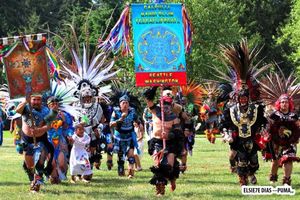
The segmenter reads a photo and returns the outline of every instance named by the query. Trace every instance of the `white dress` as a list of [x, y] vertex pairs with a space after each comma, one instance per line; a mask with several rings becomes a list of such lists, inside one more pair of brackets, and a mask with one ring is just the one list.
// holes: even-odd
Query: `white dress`
[[86, 147], [90, 142], [90, 138], [87, 133], [86, 134], [85, 132], [83, 137], [79, 137], [75, 134], [71, 137], [75, 140], [74, 141], [70, 156], [70, 174], [73, 175], [88, 175], [92, 174], [92, 172], [89, 160], [89, 155], [86, 149]]

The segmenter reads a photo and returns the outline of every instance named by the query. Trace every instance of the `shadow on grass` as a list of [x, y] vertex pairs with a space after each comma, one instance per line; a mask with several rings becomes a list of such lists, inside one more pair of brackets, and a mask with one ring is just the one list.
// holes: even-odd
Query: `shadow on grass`
[[1, 147], [0, 145], [0, 150], [3, 149], [1, 150], [6, 149], [15, 149], [15, 146], [4, 144], [3, 146], [3, 143]]
[[211, 185], [217, 186], [216, 185], [224, 186], [224, 184], [229, 185], [238, 185], [237, 181], [235, 184], [235, 182], [227, 181], [216, 181], [200, 180], [188, 180], [187, 182], [192, 185], [193, 184]]
[[29, 187], [29, 183], [25, 184], [27, 183], [21, 182], [9, 182], [3, 181], [5, 182], [0, 182], [0, 186], [17, 186], [26, 185], [24, 186], [28, 185]]
[[218, 197], [222, 197], [217, 199], [222, 199], [223, 196], [223, 198], [226, 197], [232, 197], [232, 199], [237, 199], [241, 197], [243, 197], [243, 195], [236, 194], [232, 193], [233, 194], [228, 193], [216, 192], [212, 193], [200, 192], [196, 194], [194, 193], [196, 192], [185, 192], [180, 194], [187, 198], [191, 197], [195, 197], [195, 195], [201, 199], [201, 196], [210, 195], [215, 198]]
[[119, 177], [111, 178], [96, 178], [92, 180], [92, 183], [102, 184], [106, 185], [110, 185], [112, 184], [116, 186], [126, 186], [138, 183], [148, 183], [151, 177], [149, 176], [142, 176], [134, 177], [133, 179], [129, 179], [125, 176], [126, 177], [118, 178]]
[[[42, 190], [42, 193], [56, 195], [54, 196], [59, 196], [62, 194], [69, 196], [71, 195], [75, 197], [84, 196], [84, 199], [127, 199], [125, 193], [114, 191], [110, 189], [107, 189], [107, 191], [99, 191], [95, 186], [92, 191], [85, 191], [84, 188], [81, 187], [76, 190], [72, 189], [68, 189], [59, 191], [60, 190], [54, 190], [50, 188], [46, 188]], [[135, 196], [131, 196], [130, 199], [149, 199], [142, 195], [133, 195]]]

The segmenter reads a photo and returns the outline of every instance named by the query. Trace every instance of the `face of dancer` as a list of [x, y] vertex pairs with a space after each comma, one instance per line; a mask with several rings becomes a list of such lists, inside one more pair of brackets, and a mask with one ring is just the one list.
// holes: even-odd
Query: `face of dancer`
[[122, 112], [127, 111], [129, 107], [129, 102], [127, 101], [121, 101], [120, 103], [120, 107]]
[[50, 102], [52, 103], [48, 104], [48, 107], [53, 110], [58, 111], [58, 106], [59, 108], [58, 102]]
[[77, 125], [75, 132], [78, 137], [83, 137], [84, 133], [84, 129], [83, 125]]
[[30, 99], [30, 103], [32, 107], [32, 108], [40, 110], [38, 109], [41, 109], [42, 105], [42, 97], [38, 96], [32, 96]]
[[248, 104], [248, 97], [246, 96], [243, 96], [239, 97], [239, 102], [241, 106], [247, 106]]
[[282, 99], [280, 102], [280, 111], [284, 113], [287, 113], [289, 110], [289, 103], [288, 99]]

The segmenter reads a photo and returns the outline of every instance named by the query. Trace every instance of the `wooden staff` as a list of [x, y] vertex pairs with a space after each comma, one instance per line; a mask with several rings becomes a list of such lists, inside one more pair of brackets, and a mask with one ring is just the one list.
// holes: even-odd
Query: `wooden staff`
[[165, 126], [164, 113], [163, 94], [163, 86], [161, 86], [161, 96], [160, 100], [161, 108], [161, 122], [162, 120], [161, 127], [163, 139], [163, 150], [161, 151], [164, 151], [166, 147], [166, 141], [165, 137], [166, 133], [165, 134], [165, 129], [164, 124]]
[[[29, 83], [25, 83], [29, 85], [30, 90], [28, 91], [26, 87], [26, 97], [27, 101], [29, 98], [28, 106], [29, 104], [29, 115], [31, 122], [32, 120], [31, 127], [29, 128], [33, 129], [37, 126], [36, 125], [33, 117], [32, 108], [30, 100], [31, 92], [32, 91], [31, 82]], [[33, 131], [32, 133], [34, 145], [34, 147], [35, 147], [39, 146], [37, 144], [36, 137]]]
[[[30, 104], [30, 101], [29, 103], [29, 112], [30, 118], [32, 122], [31, 128], [34, 129], [36, 126], [33, 116], [32, 112], [32, 108]], [[38, 147], [35, 134], [34, 133], [33, 131], [32, 133], [34, 145], [34, 147]]]

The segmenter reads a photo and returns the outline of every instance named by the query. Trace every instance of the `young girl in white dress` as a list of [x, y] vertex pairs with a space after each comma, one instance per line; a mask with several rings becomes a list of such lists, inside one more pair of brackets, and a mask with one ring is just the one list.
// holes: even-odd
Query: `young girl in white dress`
[[77, 177], [80, 176], [84, 182], [89, 182], [93, 176], [89, 160], [89, 155], [86, 149], [87, 146], [90, 142], [90, 138], [87, 133], [84, 132], [84, 128], [83, 124], [77, 124], [75, 127], [75, 133], [70, 140], [73, 144], [73, 145], [70, 156], [70, 166], [71, 182], [74, 183], [77, 181]]

